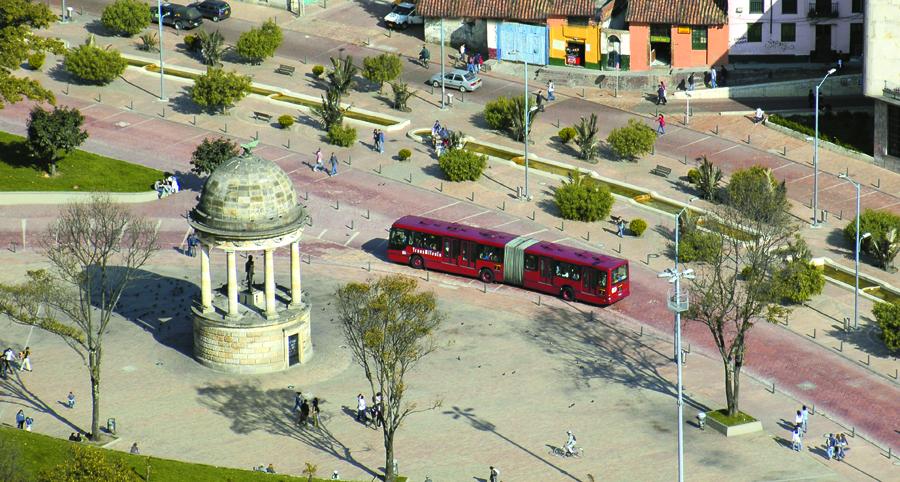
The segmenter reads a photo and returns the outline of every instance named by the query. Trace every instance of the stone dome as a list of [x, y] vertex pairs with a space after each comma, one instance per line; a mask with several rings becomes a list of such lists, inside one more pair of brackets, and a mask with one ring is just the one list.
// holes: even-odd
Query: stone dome
[[257, 239], [274, 237], [298, 231], [306, 220], [305, 210], [297, 202], [297, 196], [292, 182], [286, 173], [275, 163], [246, 152], [228, 160], [213, 171], [204, 184], [198, 204], [190, 213], [190, 225], [199, 231], [226, 238], [243, 239]]

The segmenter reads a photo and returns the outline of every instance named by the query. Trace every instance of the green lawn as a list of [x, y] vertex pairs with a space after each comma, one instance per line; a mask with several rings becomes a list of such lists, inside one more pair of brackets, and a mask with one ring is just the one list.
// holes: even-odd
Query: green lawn
[[53, 177], [45, 177], [45, 171], [42, 166], [35, 165], [30, 157], [24, 144], [24, 138], [0, 131], [0, 191], [65, 191], [134, 192], [149, 191], [156, 180], [162, 179], [163, 173], [157, 170], [111, 158], [78, 150], [70, 154], [58, 163], [58, 174]]
[[727, 409], [720, 409], [713, 411], [707, 412], [707, 416], [727, 426], [732, 426], [756, 421], [755, 418], [743, 412], [739, 411], [737, 415], [729, 418]]
[[[189, 481], [193, 482], [256, 481], [306, 481], [306, 478], [294, 477], [210, 466], [144, 456], [138, 456], [112, 450], [106, 450], [107, 455], [112, 458], [121, 460], [126, 466], [131, 468], [142, 480], [146, 480], [147, 464], [150, 464], [150, 479], [154, 482], [170, 481], [175, 482]], [[43, 468], [60, 464], [67, 458], [72, 442], [43, 435], [27, 432], [9, 427], [0, 427], [0, 438], [8, 441], [21, 449], [21, 461], [24, 469], [28, 474], [25, 480], [33, 480], [34, 476]], [[119, 446], [127, 447], [130, 442], [120, 441]], [[318, 482], [324, 482], [324, 479], [312, 479]], [[278, 470], [278, 465], [276, 460], [274, 469]]]

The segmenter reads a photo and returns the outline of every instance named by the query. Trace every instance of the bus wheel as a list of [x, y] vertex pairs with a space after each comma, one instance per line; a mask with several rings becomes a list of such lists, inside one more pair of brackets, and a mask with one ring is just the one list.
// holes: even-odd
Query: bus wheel
[[575, 301], [575, 296], [573, 291], [571, 287], [566, 286], [562, 288], [561, 292], [561, 296], [563, 300], [570, 301]]
[[479, 272], [479, 279], [485, 283], [494, 283], [494, 273], [490, 269], [484, 268]]
[[415, 255], [410, 258], [410, 266], [414, 268], [415, 269], [424, 269], [425, 265], [425, 263], [422, 257], [417, 255]]

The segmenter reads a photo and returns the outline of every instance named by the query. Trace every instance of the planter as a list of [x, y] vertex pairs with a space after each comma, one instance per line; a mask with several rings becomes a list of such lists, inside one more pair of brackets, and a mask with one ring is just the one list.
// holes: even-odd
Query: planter
[[716, 419], [712, 412], [708, 412], [706, 419], [706, 422], [709, 426], [728, 437], [739, 436], [762, 431], [763, 429], [761, 422], [755, 419], [747, 422], [731, 425], [727, 425], [723, 422]]

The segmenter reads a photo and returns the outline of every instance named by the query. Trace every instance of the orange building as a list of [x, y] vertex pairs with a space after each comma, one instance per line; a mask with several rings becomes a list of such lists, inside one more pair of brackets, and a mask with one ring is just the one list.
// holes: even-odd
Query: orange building
[[630, 36], [630, 71], [648, 70], [652, 68], [698, 68], [727, 63], [729, 45], [727, 13], [727, 0], [629, 0], [626, 19]]

